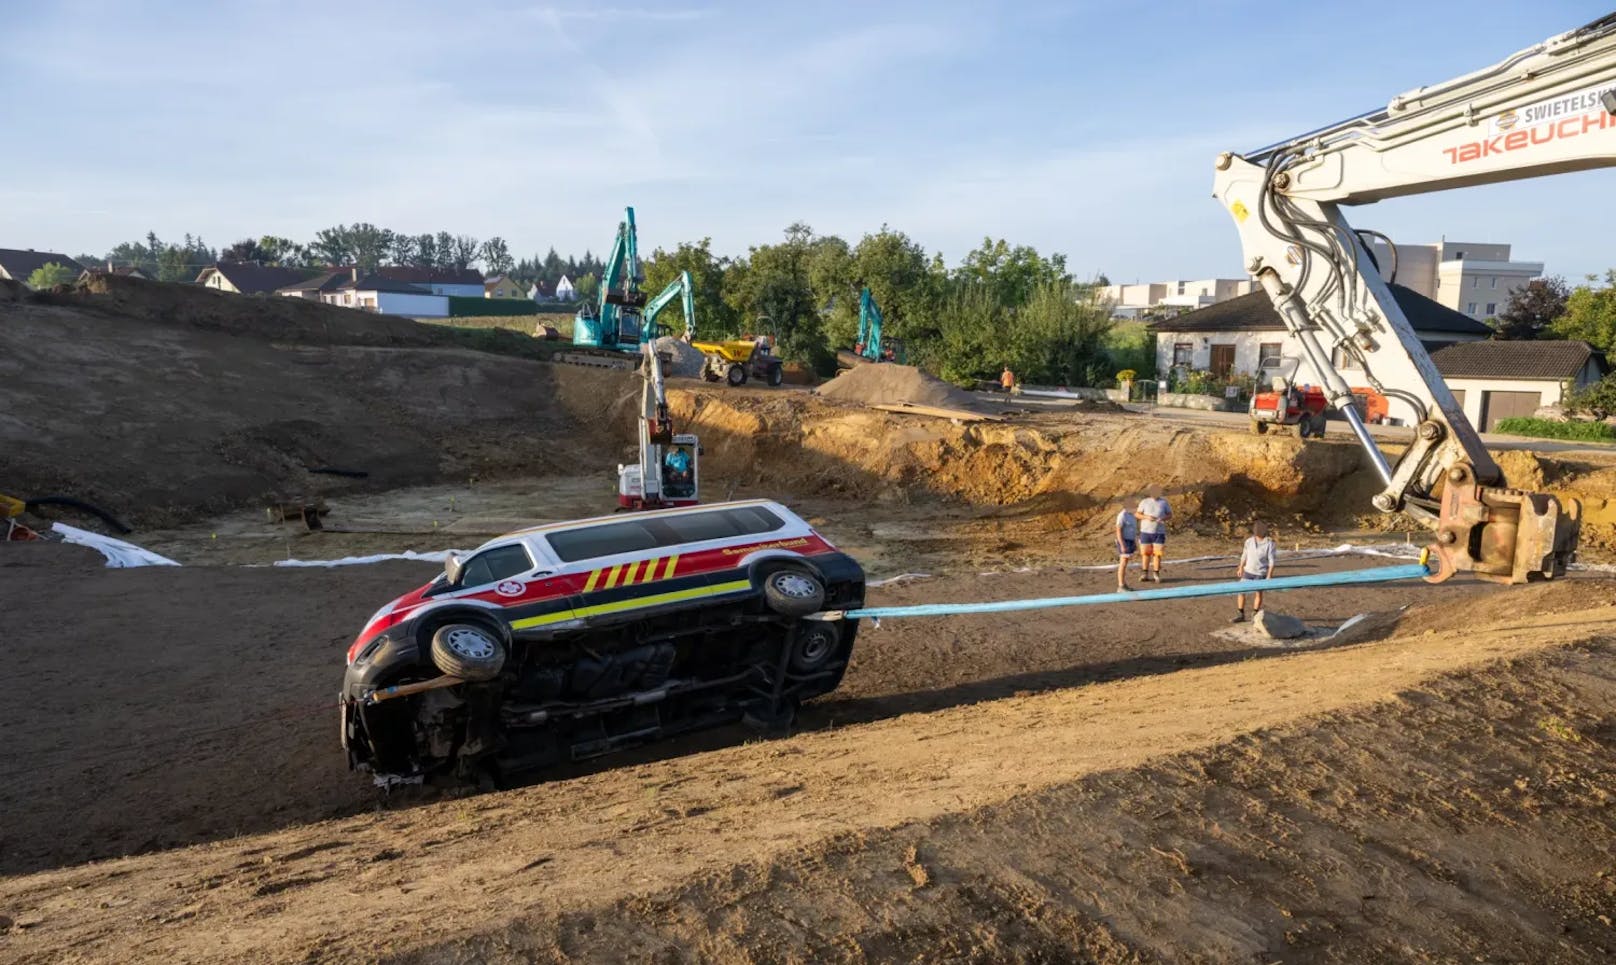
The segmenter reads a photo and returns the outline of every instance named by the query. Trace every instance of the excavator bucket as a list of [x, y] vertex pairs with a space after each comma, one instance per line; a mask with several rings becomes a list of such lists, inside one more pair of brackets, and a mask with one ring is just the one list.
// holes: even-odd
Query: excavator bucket
[[1459, 572], [1470, 572], [1484, 580], [1511, 584], [1562, 576], [1574, 559], [1580, 533], [1581, 503], [1574, 499], [1563, 501], [1550, 494], [1476, 485], [1468, 466], [1460, 465], [1451, 469], [1443, 491], [1437, 527], [1437, 542], [1430, 548], [1438, 565], [1430, 580], [1438, 583]]

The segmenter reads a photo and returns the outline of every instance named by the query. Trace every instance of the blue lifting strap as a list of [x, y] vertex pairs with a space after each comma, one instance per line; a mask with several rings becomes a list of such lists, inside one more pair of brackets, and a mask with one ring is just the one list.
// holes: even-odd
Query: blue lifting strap
[[1192, 584], [1168, 588], [1077, 596], [1055, 597], [972, 603], [946, 603], [864, 608], [815, 614], [813, 618], [823, 620], [936, 616], [1007, 612], [1073, 606], [1221, 596], [1304, 588], [1373, 583], [1425, 578], [1430, 573], [1424, 562], [1411, 564], [1278, 578], [1258, 581], [1236, 581]]

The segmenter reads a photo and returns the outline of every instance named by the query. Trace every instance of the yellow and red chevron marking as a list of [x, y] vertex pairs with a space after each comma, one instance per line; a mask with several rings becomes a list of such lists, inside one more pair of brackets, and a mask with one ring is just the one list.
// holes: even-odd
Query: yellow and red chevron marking
[[679, 554], [596, 569], [590, 572], [582, 588], [585, 593], [619, 587], [648, 583], [673, 577], [677, 571]]

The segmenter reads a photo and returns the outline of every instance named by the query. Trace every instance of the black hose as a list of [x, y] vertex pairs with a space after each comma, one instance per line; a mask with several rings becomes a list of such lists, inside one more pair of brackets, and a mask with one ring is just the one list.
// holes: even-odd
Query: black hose
[[74, 509], [95, 517], [120, 534], [129, 534], [132, 529], [108, 511], [88, 502], [71, 497], [58, 495], [25, 499], [25, 507], [26, 511], [35, 512], [39, 506], [56, 506]]

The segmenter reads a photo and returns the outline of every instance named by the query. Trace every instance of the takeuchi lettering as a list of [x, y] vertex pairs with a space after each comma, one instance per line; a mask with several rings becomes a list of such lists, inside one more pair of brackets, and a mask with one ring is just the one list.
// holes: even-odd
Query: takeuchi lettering
[[744, 554], [766, 549], [799, 547], [808, 545], [809, 541], [805, 536], [793, 539], [738, 547], [723, 548], [722, 553], [726, 555], [733, 555]]
[[1616, 119], [1603, 109], [1525, 130], [1516, 130], [1458, 146], [1442, 149], [1452, 164], [1460, 164], [1524, 149], [1553, 141], [1579, 136], [1590, 132], [1616, 127]]

